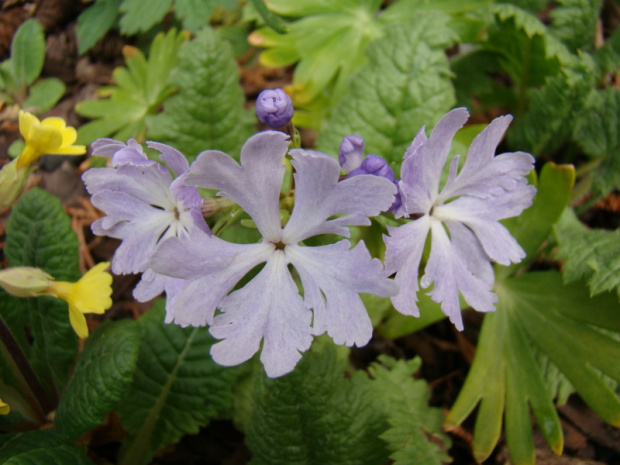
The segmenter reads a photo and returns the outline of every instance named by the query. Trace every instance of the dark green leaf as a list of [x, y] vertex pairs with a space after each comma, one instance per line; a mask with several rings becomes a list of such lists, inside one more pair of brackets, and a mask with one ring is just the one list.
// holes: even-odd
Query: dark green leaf
[[42, 27], [36, 19], [31, 18], [23, 23], [16, 32], [11, 45], [11, 53], [12, 73], [16, 82], [24, 86], [32, 84], [39, 76], [42, 70], [45, 56], [45, 39]]
[[599, 230], [590, 230], [580, 223], [571, 210], [567, 210], [562, 219], [556, 226], [555, 231], [559, 244], [558, 257], [566, 259], [563, 268], [563, 275], [565, 283], [570, 283], [580, 279], [586, 279], [590, 288], [591, 295], [599, 294], [603, 292], [616, 290], [620, 298], [620, 230], [613, 231]]
[[0, 464], [23, 465], [93, 465], [85, 454], [74, 446], [69, 438], [53, 430], [48, 429], [24, 433], [8, 434], [0, 436]]
[[152, 455], [166, 444], [176, 442], [184, 435], [197, 433], [200, 427], [208, 424], [210, 420], [228, 412], [232, 404], [231, 388], [239, 373], [240, 369], [223, 367], [215, 364], [209, 356], [209, 350], [214, 341], [206, 328], [183, 328], [174, 324], [164, 324], [164, 306], [161, 300], [153, 309], [141, 317], [139, 323], [142, 336], [136, 370], [132, 384], [117, 409], [123, 425], [129, 432], [129, 437], [121, 450], [119, 464], [136, 465], [148, 463]]
[[611, 35], [605, 42], [602, 47], [596, 50], [594, 57], [600, 69], [601, 74], [617, 72], [620, 67], [620, 28], [616, 28]]
[[120, 11], [124, 13], [120, 21], [121, 32], [128, 35], [132, 35], [141, 32], [145, 32], [157, 23], [161, 21], [168, 12], [172, 4], [173, 0], [150, 0], [146, 9], [142, 0], [123, 0]]
[[[67, 281], [77, 281], [80, 277], [77, 238], [71, 227], [71, 220], [64, 211], [59, 200], [42, 190], [35, 188], [24, 195], [13, 209], [7, 225], [7, 238], [4, 252], [11, 266], [28, 266], [39, 267], [58, 280]], [[61, 392], [67, 382], [70, 367], [74, 361], [77, 349], [77, 338], [69, 322], [68, 309], [66, 302], [50, 297], [41, 297], [26, 300], [29, 310], [24, 317], [24, 323], [30, 330], [33, 341], [30, 353], [31, 364], [50, 393]], [[24, 332], [23, 328], [11, 327], [14, 333]]]
[[121, 5], [122, 0], [98, 0], [91, 6], [82, 12], [78, 18], [76, 32], [78, 43], [78, 54], [81, 55], [95, 45], [110, 29], [115, 23], [118, 16], [120, 3]]
[[191, 160], [200, 152], [207, 149], [218, 149], [233, 155], [238, 154], [242, 145], [253, 131], [253, 120], [243, 107], [244, 97], [239, 82], [239, 72], [228, 43], [224, 41], [210, 28], [204, 28], [194, 40], [183, 45], [179, 54], [179, 64], [171, 80], [178, 92], [165, 102], [163, 112], [159, 115], [149, 118], [147, 122], [148, 138], [170, 144], [182, 152]]
[[368, 49], [370, 63], [351, 80], [349, 90], [345, 93], [328, 121], [317, 142], [321, 149], [328, 153], [336, 153], [344, 135], [357, 134], [365, 139], [367, 152], [375, 153], [391, 161], [400, 160], [411, 141], [421, 126], [434, 124], [454, 104], [454, 92], [450, 79], [450, 73], [444, 50], [451, 42], [453, 35], [446, 25], [450, 17], [437, 12], [421, 13], [415, 23], [394, 25], [383, 39], [373, 42]]
[[598, 20], [602, 4], [602, 0], [559, 0], [558, 5], [551, 10], [550, 14], [553, 21], [550, 28], [553, 33], [558, 37], [573, 51], [581, 50], [589, 52], [593, 50], [596, 31], [596, 24]]
[[57, 410], [55, 421], [58, 430], [75, 438], [84, 432], [101, 424], [106, 414], [112, 410], [126, 391], [132, 379], [138, 355], [140, 340], [140, 330], [138, 324], [131, 320], [122, 320], [117, 322], [101, 325], [88, 338], [73, 374], [66, 387]]

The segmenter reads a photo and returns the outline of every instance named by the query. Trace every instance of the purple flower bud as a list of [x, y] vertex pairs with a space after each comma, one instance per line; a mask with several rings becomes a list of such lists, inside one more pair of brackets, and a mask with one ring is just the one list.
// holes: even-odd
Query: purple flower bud
[[357, 175], [368, 174], [383, 177], [395, 183], [395, 176], [392, 169], [385, 160], [378, 156], [370, 153], [362, 162], [359, 168], [354, 169], [349, 173], [348, 177], [352, 177]]
[[339, 147], [339, 162], [342, 168], [348, 173], [360, 167], [363, 159], [364, 145], [364, 140], [361, 136], [354, 135], [344, 137], [342, 142]]
[[260, 121], [274, 128], [279, 128], [284, 126], [289, 123], [294, 113], [294, 109], [290, 97], [281, 89], [268, 89], [261, 92], [258, 97], [256, 103], [256, 112]]

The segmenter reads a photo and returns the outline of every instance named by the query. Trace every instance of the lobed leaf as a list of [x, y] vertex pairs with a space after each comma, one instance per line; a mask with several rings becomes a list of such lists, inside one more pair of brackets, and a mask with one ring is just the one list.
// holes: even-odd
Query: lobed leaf
[[575, 51], [580, 50], [586, 52], [590, 52], [594, 49], [594, 45], [596, 30], [596, 24], [599, 19], [599, 15], [602, 5], [602, 0], [560, 0], [557, 6], [551, 10], [550, 15], [553, 21], [550, 27], [551, 32], [563, 41], [571, 51]]
[[88, 430], [94, 428], [102, 423], [106, 414], [112, 410], [127, 390], [132, 379], [138, 355], [140, 340], [140, 330], [138, 324], [132, 320], [122, 320], [117, 322], [101, 325], [89, 336], [77, 364], [64, 392], [57, 409], [55, 420], [57, 430], [74, 438]]
[[376, 153], [391, 162], [401, 159], [411, 141], [422, 125], [435, 123], [454, 104], [454, 92], [447, 60], [443, 50], [448, 47], [454, 35], [446, 26], [449, 17], [439, 12], [420, 13], [416, 23], [394, 25], [385, 37], [372, 43], [368, 49], [369, 64], [351, 80], [349, 88], [335, 108], [316, 142], [321, 150], [328, 153], [336, 153], [343, 136], [356, 133], [365, 139], [367, 152]]
[[200, 427], [205, 426], [213, 419], [227, 412], [232, 406], [231, 388], [239, 373], [239, 369], [223, 367], [215, 364], [208, 355], [211, 345], [215, 342], [205, 327], [193, 327], [183, 328], [174, 324], [164, 324], [164, 306], [161, 300], [152, 310], [142, 316], [138, 322], [142, 334], [136, 370], [132, 384], [117, 408], [122, 424], [129, 433], [129, 437], [121, 449], [119, 463], [135, 465], [148, 463], [153, 454], [167, 444], [176, 442], [184, 435], [197, 433]]
[[234, 155], [239, 153], [241, 146], [253, 131], [253, 119], [243, 107], [244, 97], [239, 82], [239, 72], [228, 43], [222, 40], [212, 28], [205, 28], [190, 42], [184, 44], [179, 53], [179, 63], [171, 82], [178, 89], [177, 93], [165, 102], [163, 113], [147, 119], [148, 137], [173, 146], [185, 154], [191, 161], [200, 152], [207, 149], [217, 149]]

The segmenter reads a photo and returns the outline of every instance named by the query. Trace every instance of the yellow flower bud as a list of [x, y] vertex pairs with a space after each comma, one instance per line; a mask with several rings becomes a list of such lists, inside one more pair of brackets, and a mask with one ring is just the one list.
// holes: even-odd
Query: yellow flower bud
[[20, 132], [25, 141], [25, 146], [20, 155], [18, 156], [16, 169], [19, 170], [26, 166], [29, 166], [40, 157], [45, 154], [68, 155], [82, 155], [87, 151], [84, 145], [73, 145], [77, 137], [77, 131], [72, 127], [67, 127], [65, 122], [62, 118], [56, 117], [49, 117], [40, 122], [37, 117], [27, 112], [19, 111], [19, 124]]
[[14, 203], [18, 199], [24, 188], [28, 180], [29, 175], [34, 171], [34, 167], [29, 167], [19, 170], [17, 168], [17, 158], [0, 169], [0, 212]]
[[7, 415], [9, 412], [10, 414], [10, 406], [1, 399], [0, 400], [0, 415]]
[[38, 268], [28, 267], [14, 267], [0, 270], [0, 286], [10, 294], [17, 297], [34, 297], [42, 295], [45, 290], [49, 287], [50, 283], [54, 279], [49, 275]]

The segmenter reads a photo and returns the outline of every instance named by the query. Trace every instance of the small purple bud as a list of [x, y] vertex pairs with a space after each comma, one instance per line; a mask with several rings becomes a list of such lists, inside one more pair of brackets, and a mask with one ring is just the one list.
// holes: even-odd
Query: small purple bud
[[293, 116], [294, 110], [292, 102], [289, 96], [281, 89], [271, 89], [263, 90], [259, 95], [256, 102], [256, 112], [260, 121], [274, 128], [279, 128], [287, 125]]
[[364, 140], [361, 136], [354, 135], [344, 137], [342, 142], [339, 147], [339, 162], [342, 168], [348, 173], [360, 167], [363, 159], [364, 145]]
[[352, 177], [357, 175], [368, 174], [383, 177], [395, 183], [395, 177], [392, 169], [385, 160], [378, 156], [370, 153], [362, 162], [360, 167], [351, 171], [347, 177]]

